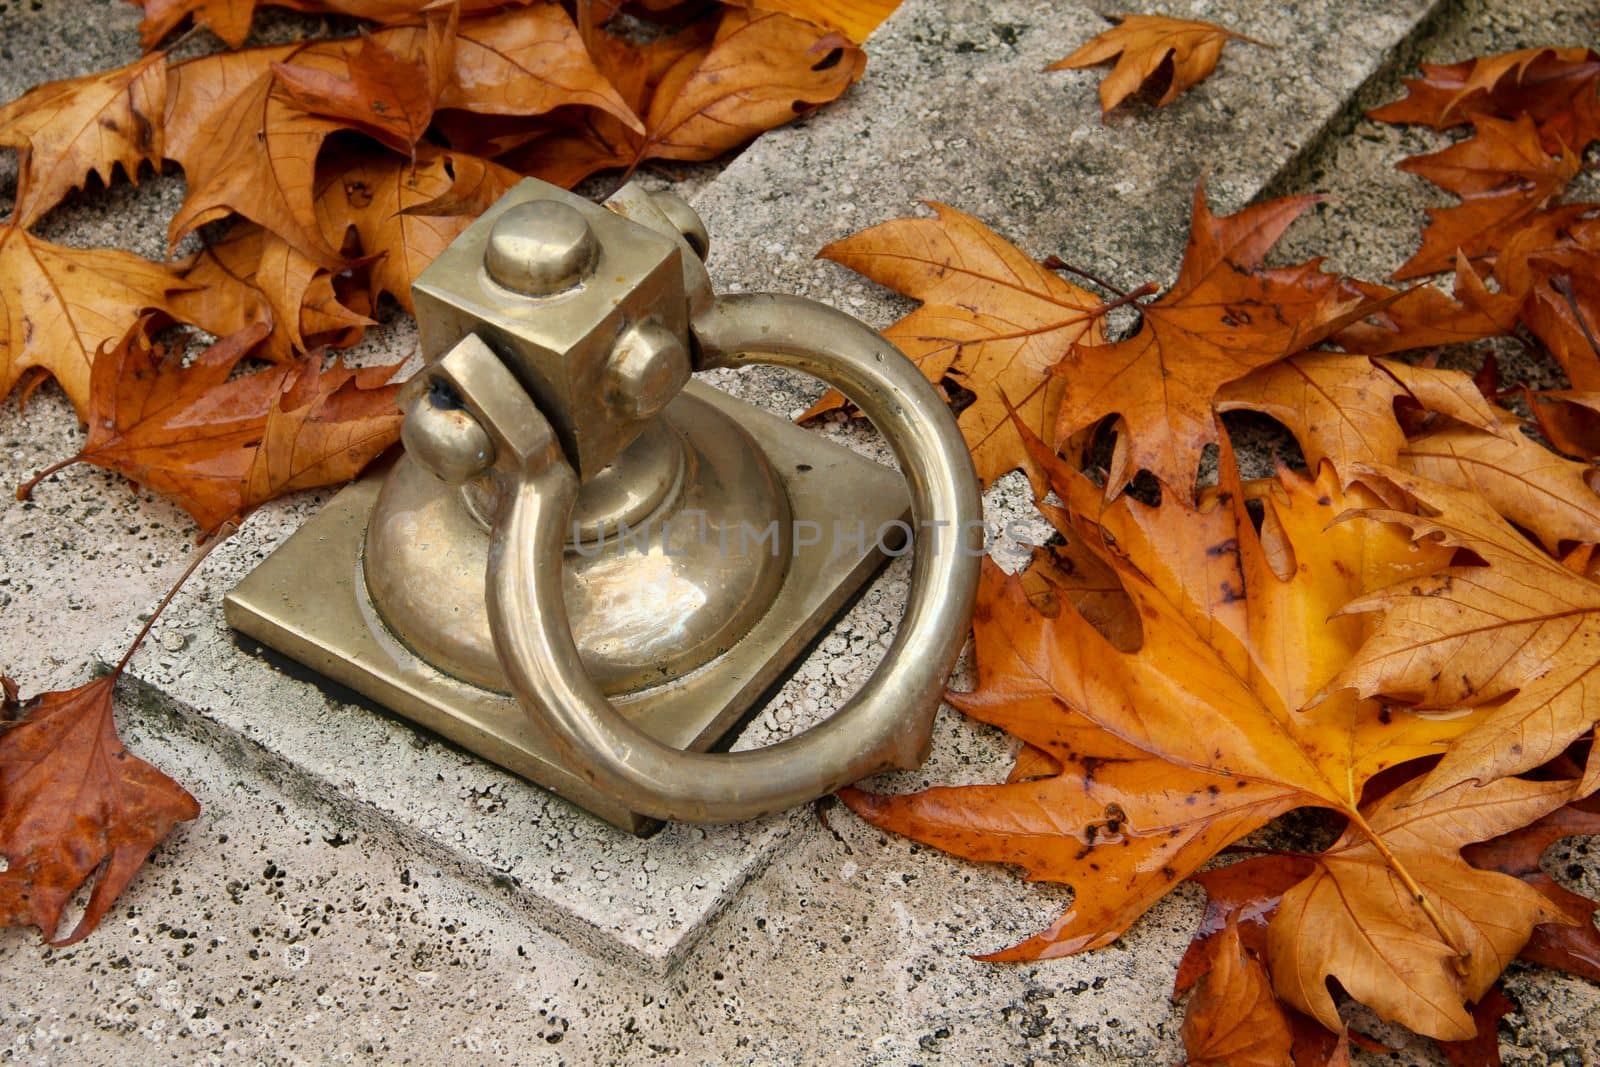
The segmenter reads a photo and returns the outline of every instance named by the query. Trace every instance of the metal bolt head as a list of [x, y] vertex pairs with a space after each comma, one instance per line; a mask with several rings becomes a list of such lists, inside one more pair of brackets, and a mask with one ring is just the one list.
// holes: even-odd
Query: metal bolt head
[[598, 242], [583, 214], [570, 205], [551, 200], [537, 200], [515, 206], [502, 214], [495, 222], [488, 239], [484, 263], [489, 276], [501, 286], [527, 296], [547, 296], [570, 288], [582, 281], [593, 270], [598, 254]]
[[487, 472], [494, 462], [495, 450], [491, 437], [443, 383], [436, 381], [409, 406], [402, 428], [402, 441], [408, 454], [425, 468], [444, 481], [453, 485], [463, 484]]
[[661, 410], [684, 387], [691, 375], [690, 360], [684, 341], [658, 322], [648, 320], [634, 325], [623, 334], [607, 363], [606, 400], [614, 413], [629, 419], [649, 418]]

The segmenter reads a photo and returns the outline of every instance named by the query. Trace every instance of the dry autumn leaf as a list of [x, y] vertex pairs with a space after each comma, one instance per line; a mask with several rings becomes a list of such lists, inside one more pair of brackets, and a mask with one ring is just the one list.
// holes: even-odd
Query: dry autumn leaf
[[[923, 304], [884, 332], [936, 385], [947, 380], [975, 395], [971, 403], [957, 417], [983, 485], [1026, 463], [1026, 450], [1011, 423], [1009, 404], [1036, 435], [1048, 438], [1054, 428], [1062, 384], [1047, 373], [1073, 344], [1103, 344], [1103, 305], [1094, 295], [1066, 281], [965, 213], [935, 202], [936, 217], [895, 219], [828, 245], [818, 253]], [[808, 418], [844, 405], [843, 395], [832, 390], [801, 417]]]
[[339, 123], [302, 112], [275, 89], [274, 64], [293, 60], [306, 46], [284, 45], [202, 57], [172, 66], [166, 120], [167, 155], [182, 165], [188, 188], [186, 198], [168, 226], [171, 246], [197, 227], [237, 212], [278, 235], [320, 267], [339, 269], [345, 260], [318, 229], [313, 200], [317, 158], [327, 137], [341, 128]]
[[1406, 433], [1396, 414], [1396, 403], [1406, 399], [1422, 410], [1446, 416], [1496, 439], [1514, 435], [1467, 375], [1385, 360], [1313, 351], [1267, 366], [1223, 388], [1218, 394], [1217, 411], [1253, 410], [1270, 416], [1293, 433], [1310, 467], [1329, 461], [1347, 486], [1368, 466], [1397, 464], [1408, 447]]
[[1513, 121], [1484, 117], [1474, 120], [1475, 136], [1438, 152], [1403, 160], [1397, 167], [1423, 177], [1462, 197], [1461, 205], [1428, 210], [1429, 220], [1420, 249], [1392, 275], [1397, 279], [1413, 278], [1450, 268], [1456, 261], [1458, 251], [1471, 259], [1491, 254], [1563, 191], [1582, 165], [1581, 157], [1563, 145], [1556, 154], [1548, 154], [1541, 145], [1537, 128], [1526, 114]]
[[414, 162], [396, 156], [362, 157], [336, 162], [317, 200], [317, 211], [325, 232], [335, 234], [355, 233], [360, 253], [374, 260], [369, 268], [371, 294], [388, 293], [411, 311], [411, 285], [426, 266], [487, 207], [518, 180], [516, 174], [496, 164], [459, 153], [425, 152]]
[[[1512, 527], [1487, 502], [1474, 494], [1395, 470], [1384, 476], [1426, 511], [1418, 515], [1392, 508], [1373, 510], [1374, 517], [1408, 527], [1418, 539], [1474, 553], [1486, 566], [1459, 565], [1361, 597], [1345, 607], [1349, 613], [1377, 613], [1381, 618], [1373, 632], [1330, 685], [1330, 690], [1351, 686], [1364, 696], [1380, 695], [1424, 709], [1480, 708], [1481, 721], [1453, 744], [1433, 774], [1441, 783], [1471, 779], [1488, 782], [1531, 770], [1554, 758], [1600, 719], [1592, 689], [1600, 656], [1600, 586], [1548, 556]], [[1600, 783], [1600, 758], [1591, 758], [1577, 794], [1584, 797]]]
[[1219, 936], [1213, 951], [1210, 968], [1200, 979], [1188, 1003], [1181, 1032], [1190, 1067], [1293, 1067], [1293, 1034], [1262, 963], [1241, 944], [1237, 925], [1231, 922]]
[[[1459, 854], [1463, 847], [1519, 828], [1561, 807], [1572, 796], [1572, 781], [1533, 782], [1506, 778], [1482, 786], [1463, 781], [1427, 796], [1408, 785], [1384, 798], [1365, 818], [1370, 831], [1349, 829], [1331, 849], [1316, 856], [1313, 873], [1285, 892], [1269, 928], [1267, 961], [1280, 996], [1333, 1030], [1343, 1026], [1326, 981], [1335, 977], [1349, 995], [1418, 1033], [1452, 1042], [1474, 1038], [1478, 1026], [1462, 1003], [1482, 999], [1541, 922], [1575, 922], [1545, 896], [1515, 877], [1472, 867]], [[1448, 947], [1414, 903], [1418, 885], [1433, 900], [1454, 943]], [[1416, 882], [1397, 876], [1396, 856]]]
[[724, 0], [734, 6], [750, 8], [754, 7], [781, 13], [837, 30], [856, 43], [862, 43], [899, 5], [902, 0]]
[[[336, 14], [385, 23], [410, 21], [427, 9], [438, 5], [439, 0], [266, 0], [164, 0], [133, 0], [144, 9], [145, 17], [139, 27], [142, 42], [147, 50], [161, 43], [177, 28], [191, 21], [194, 25], [207, 28], [231, 48], [240, 48], [248, 35], [255, 10], [259, 6], [277, 6], [315, 14]], [[537, 3], [542, 0], [454, 0], [463, 17], [521, 4]]]
[[76, 249], [47, 242], [17, 227], [0, 228], [0, 363], [0, 399], [7, 395], [28, 368], [40, 368], [55, 378], [83, 418], [90, 410], [90, 369], [101, 346], [121, 338], [145, 310], [168, 310], [172, 294], [189, 287], [167, 268], [127, 252], [104, 249]]
[[1110, 416], [1119, 416], [1125, 430], [1119, 434], [1106, 492], [1119, 493], [1139, 470], [1148, 470], [1164, 484], [1186, 495], [1194, 482], [1204, 447], [1218, 441], [1213, 403], [1218, 390], [1253, 371], [1309, 348], [1358, 317], [1365, 302], [1342, 287], [1337, 277], [1323, 272], [1316, 261], [1288, 268], [1263, 268], [1263, 257], [1292, 222], [1316, 198], [1296, 197], [1250, 207], [1221, 219], [1210, 214], [1202, 187], [1196, 189], [1190, 236], [1179, 278], [1168, 292], [1140, 308], [1144, 322], [1135, 335], [1111, 345], [1075, 346], [1052, 371], [1065, 382], [1054, 440], [1061, 443]]
[[1501, 291], [1470, 294], [1467, 301], [1493, 315], [1514, 317], [1538, 339], [1567, 374], [1570, 384], [1578, 390], [1600, 390], [1600, 219], [1593, 204], [1574, 204], [1555, 207], [1532, 218], [1524, 228], [1507, 239], [1495, 259], [1494, 272]]
[[[156, 847], [178, 823], [197, 818], [200, 806], [184, 789], [153, 766], [128, 753], [116, 731], [113, 707], [116, 672], [71, 690], [46, 693], [29, 702], [18, 702], [14, 685], [6, 678], [0, 709], [0, 849], [8, 865], [0, 874], [0, 926], [31, 925], [39, 928], [50, 945], [64, 946], [79, 942], [98, 925]], [[81, 919], [66, 937], [56, 938], [62, 915], [79, 891], [94, 882]]]
[[151, 340], [144, 321], [96, 359], [87, 440], [81, 453], [40, 473], [18, 490], [19, 498], [28, 495], [43, 478], [73, 463], [84, 462], [115, 471], [179, 504], [207, 533], [238, 519], [258, 504], [287, 492], [347, 481], [398, 438], [401, 415], [394, 403], [399, 386], [386, 384], [398, 365], [355, 370], [337, 364], [324, 371], [319, 353], [300, 362], [238, 376], [236, 366], [268, 333], [263, 323], [216, 343], [189, 364]]
[[1423, 77], [1405, 81], [1409, 96], [1369, 112], [1370, 117], [1386, 122], [1420, 124], [1443, 129], [1484, 116], [1509, 119], [1525, 114], [1539, 126], [1547, 150], [1555, 152], [1563, 146], [1580, 154], [1590, 141], [1600, 137], [1600, 54], [1589, 48], [1531, 48], [1444, 65], [1422, 65]]
[[970, 858], [1020, 864], [1035, 878], [1068, 882], [1081, 888], [1069, 911], [1048, 930], [991, 958], [1022, 959], [1064, 955], [1107, 944], [1183, 877], [1233, 841], [1292, 807], [1324, 805], [1357, 819], [1362, 784], [1383, 769], [1437, 752], [1471, 725], [1470, 717], [1436, 721], [1346, 696], [1336, 706], [1304, 706], [1363, 641], [1349, 618], [1328, 620], [1348, 598], [1406, 575], [1422, 576], [1447, 562], [1446, 552], [1408, 547], [1400, 529], [1373, 523], [1329, 524], [1358, 500], [1376, 500], [1358, 487], [1345, 496], [1328, 470], [1314, 483], [1289, 474], [1260, 494], [1267, 518], [1258, 537], [1235, 489], [1194, 510], [1177, 500], [1152, 509], [1125, 496], [1101, 507], [1099, 491], [1035, 444], [1057, 494], [1078, 517], [1068, 535], [1082, 538], [1117, 575], [1142, 627], [1142, 645], [1128, 653], [1109, 642], [1063, 591], [1047, 614], [1016, 579], [987, 568], [975, 617], [979, 687], [949, 698], [968, 714], [1001, 727], [1055, 760], [1060, 774], [1001, 785], [935, 789], [897, 798], [845, 791], [844, 800], [874, 823]]
[[1088, 68], [1117, 60], [1113, 70], [1100, 83], [1099, 94], [1103, 115], [1107, 113], [1149, 81], [1166, 82], [1157, 106], [1169, 104], [1184, 91], [1207, 78], [1214, 71], [1225, 43], [1231, 39], [1257, 44], [1262, 43], [1213, 24], [1158, 15], [1129, 14], [1116, 17], [1117, 24], [1045, 69], [1051, 71]]
[[342, 302], [334, 273], [318, 266], [279, 237], [248, 221], [239, 221], [222, 237], [180, 265], [184, 282], [194, 288], [175, 294], [170, 303], [173, 316], [222, 338], [260, 322], [273, 328], [267, 342], [256, 354], [275, 362], [286, 362], [301, 354], [323, 347], [344, 348], [357, 342], [374, 320]]
[[627, 102], [596, 65], [576, 27], [560, 5], [544, 2], [533, 7], [463, 22], [457, 31], [452, 67], [439, 95], [438, 107], [459, 109], [481, 115], [536, 116], [569, 104], [594, 109], [639, 134], [645, 129]]
[[411, 155], [431, 123], [434, 109], [450, 78], [456, 49], [457, 9], [453, 7], [428, 10], [423, 26], [368, 33], [354, 39], [323, 42], [295, 54], [293, 63], [275, 62], [272, 67], [282, 94], [305, 113], [331, 119], [369, 135], [397, 151]]
[[866, 62], [864, 53], [840, 35], [804, 21], [768, 11], [733, 8], [725, 10], [709, 43], [693, 28], [658, 40], [642, 48], [607, 35], [595, 45], [595, 61], [645, 124], [642, 135], [608, 114], [587, 114], [576, 128], [559, 127], [504, 160], [514, 169], [569, 187], [595, 171], [615, 167], [632, 169], [648, 159], [708, 160], [839, 96], [860, 77]]
[[0, 145], [16, 149], [22, 154], [12, 226], [28, 227], [93, 173], [109, 186], [118, 166], [129, 179], [137, 181], [141, 164], [149, 162], [158, 166], [163, 153], [162, 123], [167, 91], [165, 56], [153, 55], [114, 70], [38, 86], [0, 109]]

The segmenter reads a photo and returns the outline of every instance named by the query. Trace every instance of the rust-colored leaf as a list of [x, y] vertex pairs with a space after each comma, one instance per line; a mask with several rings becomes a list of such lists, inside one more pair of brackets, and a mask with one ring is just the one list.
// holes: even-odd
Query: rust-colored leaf
[[322, 42], [294, 54], [293, 62], [275, 62], [272, 68], [283, 96], [304, 112], [330, 119], [365, 133], [402, 153], [411, 154], [430, 125], [436, 103], [450, 78], [456, 47], [456, 7], [429, 10], [421, 26], [388, 30], [351, 39]]
[[1471, 259], [1492, 253], [1562, 192], [1582, 166], [1581, 156], [1564, 146], [1552, 155], [1541, 144], [1537, 127], [1526, 114], [1513, 121], [1484, 117], [1474, 120], [1475, 136], [1441, 151], [1404, 160], [1398, 167], [1419, 175], [1462, 197], [1461, 205], [1428, 210], [1429, 220], [1420, 249], [1392, 275], [1397, 279], [1413, 278], [1447, 269], [1456, 261], [1458, 251]]
[[355, 233], [361, 254], [375, 259], [370, 268], [372, 293], [391, 293], [407, 310], [411, 310], [411, 285], [426, 266], [490, 204], [514, 184], [518, 176], [499, 165], [460, 153], [421, 152], [415, 162], [394, 156], [342, 158], [333, 169], [316, 204], [325, 231], [331, 234]]
[[1371, 111], [1370, 116], [1384, 122], [1420, 124], [1442, 129], [1485, 117], [1509, 119], [1526, 114], [1541, 128], [1546, 149], [1555, 151], [1564, 146], [1580, 153], [1590, 141], [1600, 136], [1600, 97], [1596, 97], [1600, 76], [1600, 54], [1589, 48], [1545, 48], [1526, 49], [1444, 65], [1422, 64], [1422, 78], [1405, 80], [1409, 96]]
[[1184, 494], [1191, 490], [1204, 446], [1218, 442], [1213, 402], [1219, 389], [1251, 372], [1313, 346], [1350, 321], [1363, 302], [1313, 262], [1286, 268], [1264, 268], [1261, 260], [1283, 232], [1316, 198], [1300, 197], [1269, 202], [1220, 219], [1210, 214], [1203, 188], [1196, 190], [1189, 242], [1178, 280], [1166, 294], [1142, 308], [1143, 322], [1136, 335], [1111, 345], [1077, 346], [1052, 371], [1065, 381], [1055, 438], [1060, 443], [1105, 418], [1117, 415], [1126, 431], [1119, 435], [1107, 493], [1120, 492], [1140, 469], [1148, 470], [1164, 484]]
[[[236, 375], [237, 363], [268, 335], [263, 323], [214, 344], [190, 364], [151, 341], [144, 322], [96, 359], [87, 442], [79, 455], [46, 471], [46, 475], [72, 462], [85, 462], [118, 472], [182, 506], [206, 532], [240, 518], [260, 503], [287, 492], [346, 481], [397, 439], [401, 417], [394, 403], [399, 386], [385, 384], [399, 365], [356, 370], [336, 365], [324, 371], [320, 354], [250, 374]], [[30, 493], [43, 474], [19, 489], [19, 495]]]
[[897, 798], [845, 791], [844, 800], [874, 823], [969, 858], [1019, 864], [1034, 878], [1071, 883], [1081, 889], [1069, 910], [1049, 929], [991, 959], [1026, 959], [1064, 955], [1107, 944], [1180, 880], [1221, 849], [1290, 808], [1313, 805], [1354, 813], [1364, 781], [1384, 768], [1442, 750], [1472, 719], [1432, 720], [1350, 697], [1308, 709], [1305, 704], [1362, 641], [1362, 633], [1331, 617], [1348, 597], [1403, 574], [1426, 574], [1448, 558], [1436, 551], [1407, 549], [1400, 531], [1376, 524], [1329, 524], [1365, 493], [1344, 496], [1330, 470], [1313, 483], [1290, 475], [1258, 494], [1269, 518], [1257, 536], [1235, 489], [1192, 509], [1177, 499], [1152, 509], [1125, 496], [1102, 506], [1100, 492], [1032, 441], [1073, 521], [1065, 532], [1096, 552], [1120, 582], [1137, 613], [1143, 643], [1125, 652], [1106, 638], [1065, 590], [1041, 606], [1020, 581], [987, 568], [974, 621], [979, 681], [976, 691], [949, 695], [964, 712], [1012, 733], [1056, 762], [1060, 774], [999, 785], [939, 788]]
[[109, 186], [117, 168], [136, 183], [142, 162], [158, 165], [163, 153], [163, 114], [167, 89], [165, 57], [156, 54], [106, 72], [40, 85], [0, 109], [0, 145], [17, 149], [21, 154], [17, 194], [11, 224], [28, 227], [93, 173]]
[[121, 338], [145, 310], [168, 310], [173, 294], [189, 286], [165, 266], [119, 250], [71, 248], [47, 242], [17, 227], [0, 228], [0, 398], [5, 397], [28, 369], [38, 367], [55, 378], [83, 418], [89, 412], [91, 366], [100, 347]]
[[694, 28], [668, 36], [641, 48], [607, 35], [598, 38], [594, 59], [643, 122], [642, 134], [610, 114], [590, 112], [571, 128], [557, 127], [506, 158], [508, 166], [568, 187], [596, 171], [613, 167], [633, 168], [648, 159], [709, 160], [840, 95], [859, 78], [866, 64], [865, 54], [842, 35], [786, 15], [755, 9], [727, 8], [709, 42]]
[[1103, 115], [1109, 112], [1152, 79], [1165, 86], [1157, 105], [1170, 104], [1178, 95], [1207, 78], [1216, 68], [1223, 47], [1230, 39], [1260, 44], [1248, 37], [1209, 23], [1157, 15], [1128, 14], [1115, 18], [1118, 23], [1046, 69], [1050, 71], [1093, 67], [1116, 60], [1113, 70], [1100, 83], [1099, 94]]
[[[935, 218], [906, 218], [886, 222], [824, 247], [820, 254], [924, 304], [885, 331], [934, 384], [948, 379], [975, 396], [957, 418], [984, 485], [1026, 462], [1026, 451], [1012, 424], [1008, 404], [1037, 436], [1048, 438], [1053, 432], [1062, 385], [1048, 373], [1073, 344], [1094, 345], [1104, 342], [1102, 305], [1093, 295], [1058, 276], [970, 216], [942, 204], [931, 204]], [[831, 390], [802, 417], [810, 417], [844, 405], [843, 395]]]
[[1242, 946], [1237, 925], [1230, 923], [1218, 937], [1210, 970], [1199, 981], [1188, 1003], [1182, 1028], [1182, 1036], [1190, 1067], [1295, 1067], [1292, 1056], [1293, 1036], [1289, 1023], [1272, 990], [1270, 979], [1259, 959]]
[[901, 0], [724, 0], [730, 5], [749, 8], [754, 7], [781, 13], [839, 31], [855, 43], [862, 43], [900, 4]]
[[[52, 945], [72, 945], [92, 932], [142, 867], [152, 850], [180, 823], [197, 818], [200, 809], [193, 797], [159, 770], [128, 752], [116, 731], [113, 706], [115, 673], [70, 690], [45, 693], [27, 703], [17, 703], [15, 686], [6, 679], [4, 721], [0, 723], [0, 851], [9, 865], [0, 874], [0, 924], [37, 926]], [[66, 937], [56, 937], [62, 916], [79, 889], [94, 883], [81, 919]]]

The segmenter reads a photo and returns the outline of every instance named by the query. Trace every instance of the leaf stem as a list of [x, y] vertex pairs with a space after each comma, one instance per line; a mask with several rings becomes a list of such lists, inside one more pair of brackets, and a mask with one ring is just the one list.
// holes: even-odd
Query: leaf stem
[[38, 472], [31, 478], [18, 486], [15, 491], [15, 498], [21, 502], [29, 499], [33, 490], [45, 479], [58, 472], [81, 461], [84, 455], [80, 453], [50, 465]]
[[1433, 926], [1444, 944], [1456, 953], [1460, 964], [1471, 958], [1471, 953], [1458, 944], [1453, 933], [1449, 929], [1434, 903], [1383, 839], [1367, 822], [1358, 810], [1352, 808], [1349, 813], [1351, 820], [1365, 835], [1400, 880], [1413, 899]]
[[238, 525], [231, 522], [223, 523], [209, 540], [195, 552], [194, 557], [179, 576], [149, 616], [112, 672], [112, 677], [120, 676], [137, 650], [148, 636], [155, 623], [187, 581], [212, 552], [238, 529]]
[[1068, 263], [1055, 254], [1049, 254], [1042, 263], [1048, 269], [1064, 271], [1089, 281], [1120, 297], [1126, 295], [1126, 291], [1096, 275]]
[[1565, 298], [1571, 312], [1578, 325], [1581, 332], [1596, 355], [1600, 357], [1600, 346], [1576, 300], [1569, 275], [1560, 275], [1551, 279], [1551, 287]]

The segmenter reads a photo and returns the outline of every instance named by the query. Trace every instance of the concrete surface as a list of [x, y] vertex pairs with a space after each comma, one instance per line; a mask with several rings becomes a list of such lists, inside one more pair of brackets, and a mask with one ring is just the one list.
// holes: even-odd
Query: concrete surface
[[[658, 1059], [774, 1063], [1172, 1062], [1181, 1055], [1165, 992], [1198, 908], [1198, 893], [1182, 890], [1108, 950], [1047, 964], [995, 967], [968, 959], [1048, 923], [1070, 895], [878, 834], [832, 804], [751, 826], [630, 841], [445, 746], [274, 672], [225, 641], [216, 597], [229, 578], [315, 506], [313, 495], [265, 511], [205, 569], [138, 660], [121, 719], [132, 748], [185, 780], [207, 810], [166, 845], [94, 938], [67, 951], [45, 950], [26, 932], [0, 934], [0, 1054], [20, 1062], [631, 1062]], [[1219, 213], [1271, 191], [1330, 190], [1337, 200], [1290, 235], [1294, 254], [1331, 250], [1337, 266], [1373, 275], [1388, 269], [1411, 248], [1425, 194], [1391, 162], [1431, 138], [1357, 121], [1362, 98], [1386, 98], [1415, 56], [1442, 61], [1509, 47], [1595, 40], [1593, 4], [1363, 3], [1288, 9], [1238, 2], [1165, 5], [1280, 44], [1276, 51], [1229, 47], [1216, 76], [1160, 113], [1133, 107], [1100, 124], [1090, 72], [1039, 73], [1101, 25], [1079, 4], [909, 1], [872, 42], [868, 76], [847, 99], [746, 152], [697, 196], [713, 234], [719, 283], [809, 293], [883, 325], [904, 305], [844, 270], [809, 258], [825, 241], [939, 198], [978, 215], [1037, 255], [1052, 253], [1129, 285], [1174, 274], [1192, 182], [1203, 172]], [[177, 512], [91, 470], [74, 470], [0, 514], [0, 664], [29, 690], [80, 680], [91, 648], [108, 649], [182, 565], [191, 532]], [[136, 10], [125, 4], [56, 0], [0, 10], [0, 95], [130, 58]], [[787, 732], [831, 709], [871, 669], [903, 601], [903, 576], [890, 570], [743, 741]], [[1508, 984], [1522, 1008], [1502, 1026], [1509, 1063], [1596, 1062], [1598, 990], [1580, 981], [1516, 967]], [[46, 220], [51, 238], [159, 253], [162, 225], [182, 190], [176, 178], [75, 202]], [[944, 715], [928, 767], [877, 783], [885, 789], [999, 777], [1007, 747], [994, 733]], [[0, 445], [10, 471], [25, 472], [75, 448], [69, 407], [47, 387], [24, 412], [0, 408]], [[718, 382], [784, 413], [802, 408], [816, 388], [772, 371]], [[1551, 870], [1593, 895], [1600, 887], [1589, 843], [1570, 842]], [[410, 352], [409, 322], [398, 316], [366, 344], [372, 359]], [[991, 519], [1021, 513], [1024, 489], [1014, 477], [990, 491]], [[835, 419], [823, 431], [882, 458], [872, 434]], [[1426, 1049], [1402, 1046], [1396, 1062], [1432, 1062]], [[14, 170], [0, 162], [0, 199]]]

